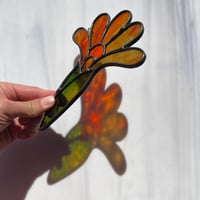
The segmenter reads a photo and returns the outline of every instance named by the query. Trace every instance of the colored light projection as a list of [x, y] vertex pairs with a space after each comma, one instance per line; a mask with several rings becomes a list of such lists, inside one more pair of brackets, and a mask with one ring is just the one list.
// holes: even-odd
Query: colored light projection
[[81, 116], [79, 121], [69, 132], [65, 137], [66, 143], [66, 147], [68, 150], [68, 154], [61, 157], [61, 163], [50, 170], [48, 177], [48, 183], [53, 184], [69, 175], [82, 165], [86, 160], [93, 149], [96, 148], [100, 149], [105, 155], [110, 162], [114, 170], [120, 175], [124, 173], [126, 168], [126, 163], [125, 158], [122, 151], [116, 143], [121, 140], [126, 136], [128, 126], [126, 118], [123, 113], [118, 112], [122, 97], [122, 92], [118, 84], [114, 83], [105, 89], [106, 79], [106, 70], [101, 70], [95, 77], [87, 89], [81, 97]]
[[75, 102], [86, 89], [87, 88], [97, 72], [98, 72], [105, 67], [110, 66], [120, 66], [126, 68], [134, 68], [140, 66], [144, 62], [146, 57], [144, 52], [142, 49], [135, 47], [130, 47], [139, 40], [143, 33], [144, 29], [142, 22], [131, 22], [132, 18], [131, 12], [127, 10], [122, 11], [111, 20], [110, 21], [110, 17], [106, 12], [100, 15], [96, 18], [92, 24], [91, 28], [87, 30], [84, 28], [79, 28], [74, 32], [73, 37], [74, 42], [77, 44], [80, 50], [80, 58], [77, 64], [67, 76], [61, 84], [57, 91], [55, 96], [56, 102], [54, 106], [49, 110], [45, 113], [41, 121], [38, 129], [43, 130], [47, 128], [64, 112]]

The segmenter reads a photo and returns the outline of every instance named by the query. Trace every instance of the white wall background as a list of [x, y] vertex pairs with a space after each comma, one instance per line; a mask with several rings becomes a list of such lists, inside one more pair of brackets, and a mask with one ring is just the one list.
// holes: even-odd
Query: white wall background
[[[0, 80], [38, 86], [55, 90], [66, 74], [71, 70], [74, 58], [79, 52], [78, 48], [72, 41], [72, 34], [78, 26], [90, 27], [92, 20], [102, 12], [108, 12], [113, 18], [120, 10], [127, 9], [132, 11], [134, 20], [143, 21], [145, 28], [145, 34], [136, 45], [144, 49], [147, 55], [147, 60], [142, 67], [132, 70], [113, 68], [108, 71], [108, 83], [117, 82], [123, 88], [123, 99], [120, 109], [127, 116], [129, 124], [128, 135], [121, 144], [127, 160], [127, 172], [121, 177], [115, 174], [101, 152], [94, 151], [84, 166], [67, 178], [52, 186], [46, 184], [47, 171], [34, 181], [27, 194], [26, 200], [46, 199], [51, 200], [135, 200], [196, 200], [200, 199], [200, 115], [200, 4], [199, 0], [147, 0], [103, 0], [99, 1], [87, 0], [0, 0]], [[64, 135], [79, 120], [80, 108], [79, 102], [77, 102], [52, 126], [55, 131]], [[1, 173], [6, 175], [6, 166], [4, 166]], [[1, 166], [5, 163], [0, 154]], [[15, 172], [14, 164], [11, 170]], [[6, 188], [12, 193], [12, 188]], [[39, 158], [36, 163], [42, 162]], [[29, 171], [29, 166], [24, 168]], [[13, 147], [9, 147], [4, 153]], [[19, 179], [18, 184], [22, 184]]]

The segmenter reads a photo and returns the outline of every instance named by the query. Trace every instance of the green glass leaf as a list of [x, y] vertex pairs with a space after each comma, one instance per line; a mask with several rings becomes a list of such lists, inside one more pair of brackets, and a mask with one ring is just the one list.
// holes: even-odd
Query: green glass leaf
[[76, 75], [77, 71], [77, 69], [75, 69], [61, 85], [57, 91], [55, 96], [55, 100], [56, 102], [54, 106], [52, 108], [45, 112], [38, 129], [43, 130], [53, 123], [73, 102], [80, 96], [87, 86], [91, 80], [92, 77], [94, 73], [94, 71], [90, 70], [88, 70], [83, 73], [79, 74], [73, 79], [74, 75]]

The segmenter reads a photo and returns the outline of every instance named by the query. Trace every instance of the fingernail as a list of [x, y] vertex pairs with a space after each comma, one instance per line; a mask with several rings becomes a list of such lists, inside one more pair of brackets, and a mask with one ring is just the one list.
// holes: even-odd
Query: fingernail
[[48, 96], [46, 97], [45, 97], [41, 99], [41, 103], [42, 107], [46, 109], [49, 108], [54, 105], [55, 101], [55, 97], [53, 96]]

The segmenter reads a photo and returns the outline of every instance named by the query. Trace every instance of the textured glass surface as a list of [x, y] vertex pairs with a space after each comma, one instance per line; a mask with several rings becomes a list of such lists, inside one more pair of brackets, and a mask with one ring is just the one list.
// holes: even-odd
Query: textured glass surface
[[43, 130], [52, 124], [66, 109], [70, 107], [75, 100], [81, 95], [88, 86], [96, 73], [101, 69], [108, 66], [118, 66], [128, 68], [134, 68], [140, 66], [144, 62], [145, 58], [145, 54], [142, 49], [135, 47], [130, 46], [137, 42], [142, 35], [144, 30], [143, 26], [141, 22], [131, 22], [132, 16], [130, 11], [124, 10], [119, 13], [111, 22], [110, 20], [110, 16], [106, 13], [101, 14], [96, 18], [92, 24], [91, 28], [87, 30], [83, 28], [79, 28], [74, 32], [73, 37], [74, 42], [77, 44], [80, 50], [80, 58], [76, 66], [66, 78], [58, 89], [56, 93], [56, 103], [53, 108], [52, 108], [45, 113], [41, 121], [39, 128], [41, 130]]

